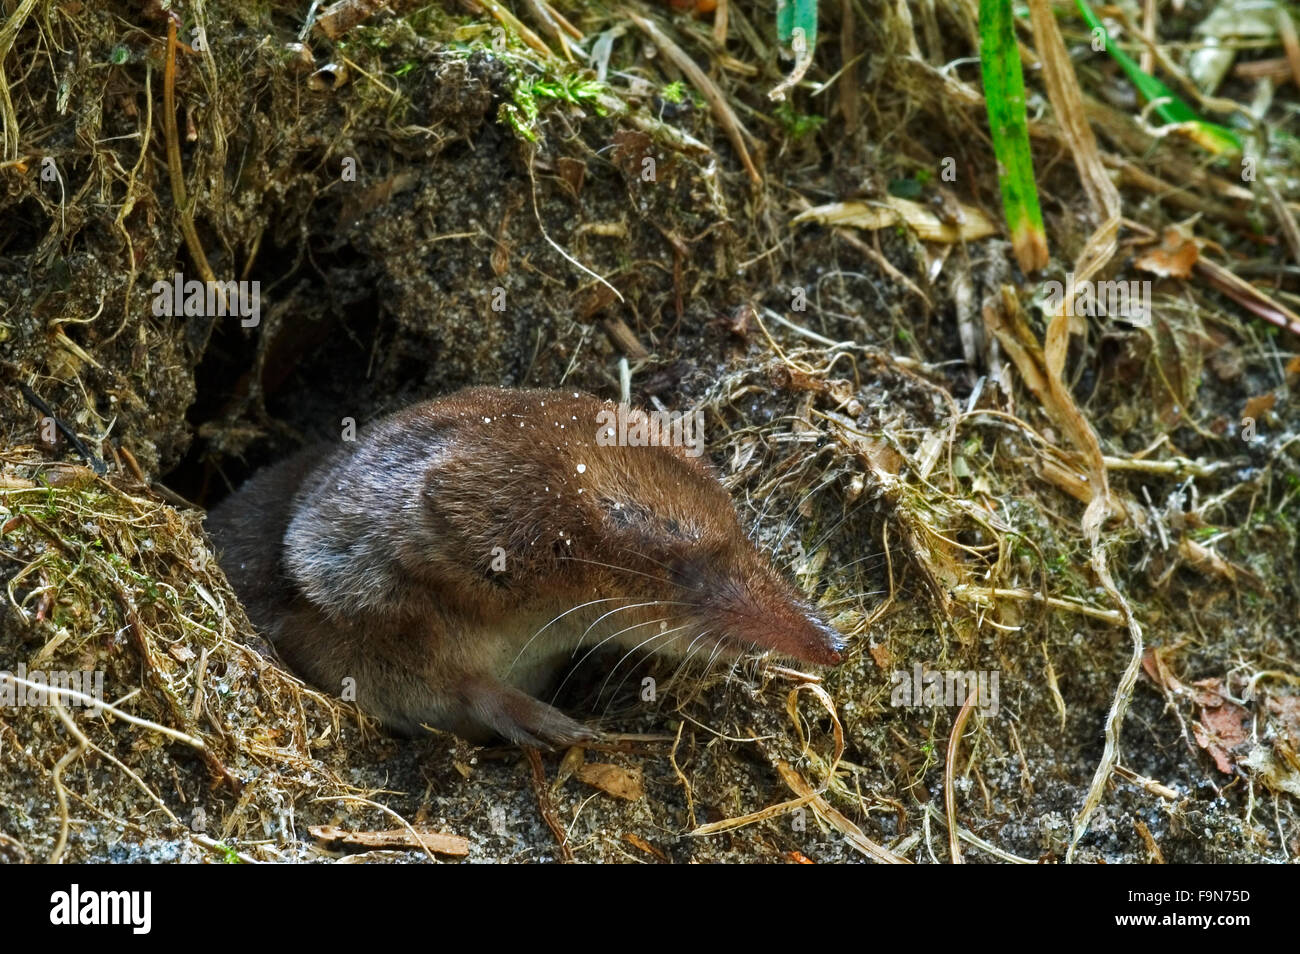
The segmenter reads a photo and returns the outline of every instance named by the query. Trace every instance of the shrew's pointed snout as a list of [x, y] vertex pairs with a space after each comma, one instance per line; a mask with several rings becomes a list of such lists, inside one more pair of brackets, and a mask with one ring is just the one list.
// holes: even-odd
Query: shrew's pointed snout
[[762, 584], [744, 591], [724, 589], [711, 600], [717, 612], [724, 631], [740, 646], [768, 650], [809, 663], [826, 666], [836, 665], [843, 661], [847, 646], [845, 639], [838, 631], [821, 619], [815, 611], [784, 587], [765, 580]]
[[832, 666], [842, 662], [847, 648], [847, 642], [841, 634], [828, 624], [814, 617], [808, 619], [811, 638], [806, 642], [807, 652], [803, 654], [795, 654], [810, 661], [821, 665]]
[[693, 559], [681, 562], [674, 570], [674, 581], [681, 589], [682, 602], [695, 606], [699, 622], [707, 631], [720, 633], [737, 651], [765, 650], [812, 664], [832, 666], [844, 661], [847, 645], [843, 636], [820, 617], [799, 592], [777, 574], [755, 550], [744, 569], [737, 569], [734, 559]]

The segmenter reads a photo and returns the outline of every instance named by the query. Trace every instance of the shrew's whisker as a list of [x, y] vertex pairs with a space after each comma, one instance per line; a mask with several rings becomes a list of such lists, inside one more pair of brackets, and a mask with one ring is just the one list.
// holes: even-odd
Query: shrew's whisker
[[623, 611], [650, 606], [660, 605], [664, 602], [656, 599], [627, 606], [620, 607], [603, 614], [590, 624], [576, 642], [570, 658], [576, 655], [578, 650], [592, 630], [596, 626], [607, 617]]
[[[607, 643], [625, 633], [643, 626], [660, 624], [683, 617], [677, 616], [675, 617], [665, 617], [634, 624], [611, 634], [593, 645], [588, 650], [570, 669], [556, 689], [552, 697], [552, 705], [568, 681], [589, 657]], [[573, 652], [576, 654], [577, 646]]]
[[508, 675], [529, 647], [546, 629], [566, 616], [585, 608], [596, 604], [619, 600], [637, 599], [634, 597], [609, 597], [590, 601], [574, 607], [560, 614], [541, 627], [529, 638], [516, 656], [507, 670]]
[[644, 577], [664, 585], [669, 585], [670, 581], [638, 570], [609, 563], [571, 556], [562, 556], [560, 560], [584, 563]]
[[[605, 707], [603, 715], [608, 715], [623, 686], [636, 671], [636, 667], [632, 666], [628, 669], [627, 673], [620, 681], [610, 695]], [[651, 658], [657, 653], [661, 652], [669, 646], [681, 639], [684, 634], [680, 634], [663, 644], [652, 649], [646, 658]], [[688, 629], [688, 627], [682, 627], [679, 629]], [[675, 629], [668, 632], [675, 632]]]
[[690, 625], [689, 623], [676, 628], [660, 632], [653, 635], [628, 651], [610, 670], [595, 697], [599, 699], [603, 694], [604, 690], [612, 676], [622, 664], [638, 650], [647, 644], [670, 633], [678, 632], [688, 629]]

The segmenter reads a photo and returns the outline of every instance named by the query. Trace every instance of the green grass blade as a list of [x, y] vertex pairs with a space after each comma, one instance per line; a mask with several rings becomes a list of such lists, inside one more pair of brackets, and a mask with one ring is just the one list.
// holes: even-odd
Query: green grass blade
[[1049, 257], [1034, 175], [1027, 127], [1025, 91], [1021, 63], [1014, 30], [1011, 0], [981, 0], [979, 11], [980, 52], [987, 110], [994, 149], [999, 165], [999, 181], [1005, 215], [1018, 263], [1023, 271], [1027, 273], [1046, 266]]
[[778, 39], [784, 44], [790, 44], [796, 29], [802, 29], [807, 45], [808, 55], [814, 50], [817, 34], [817, 0], [778, 0], [777, 9], [777, 25]]
[[1085, 0], [1075, 0], [1077, 6], [1091, 30], [1100, 31], [1106, 50], [1121, 68], [1147, 102], [1155, 102], [1154, 110], [1164, 123], [1185, 125], [1188, 136], [1204, 148], [1217, 155], [1233, 155], [1242, 153], [1242, 144], [1236, 133], [1225, 127], [1203, 120], [1163, 82], [1142, 70], [1136, 62], [1114, 43], [1102, 23]]

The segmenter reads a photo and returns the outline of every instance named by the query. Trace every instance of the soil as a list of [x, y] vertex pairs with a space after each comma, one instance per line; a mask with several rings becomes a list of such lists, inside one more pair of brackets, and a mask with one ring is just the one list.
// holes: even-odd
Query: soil
[[[998, 178], [974, 65], [938, 67], [976, 54], [973, 3], [931, 5], [915, 24], [868, 2], [826, 6], [814, 65], [784, 104], [767, 97], [792, 66], [776, 52], [766, 5], [733, 2], [726, 50], [713, 44], [711, 18], [639, 7], [715, 78], [760, 172], [755, 182], [707, 97], [619, 10], [567, 7], [589, 53], [610, 42], [606, 74], [537, 49], [474, 3], [394, 3], [336, 35], [304, 26], [305, 4], [25, 0], [0, 13], [0, 76], [8, 90], [0, 171], [0, 464], [0, 670], [102, 672], [106, 712], [52, 704], [0, 705], [0, 859], [19, 861], [458, 861], [461, 855], [332, 846], [311, 828], [435, 830], [465, 837], [468, 861], [949, 862], [951, 816], [966, 862], [1287, 862], [1300, 854], [1300, 496], [1300, 338], [1263, 321], [1199, 272], [1155, 275], [1148, 255], [1172, 226], [1195, 228], [1200, 252], [1294, 309], [1300, 280], [1277, 208], [1300, 212], [1299, 150], [1278, 119], [1296, 110], [1296, 85], [1275, 90], [1257, 187], [1232, 163], [1136, 122], [1113, 64], [1089, 53], [1081, 21], [1060, 20], [1105, 155], [1185, 188], [1164, 191], [1120, 175], [1125, 224], [1103, 279], [1150, 282], [1150, 319], [1077, 318], [1060, 380], [1106, 460], [1111, 506], [1090, 536], [1088, 456], [992, 327], [993, 316], [1045, 339], [1044, 282], [1065, 279], [1099, 221], [1030, 61], [1032, 135], [1051, 263], [1026, 276], [1005, 233], [968, 242], [926, 241], [901, 222], [875, 231], [791, 221], [812, 206], [909, 194], [946, 216], [961, 203], [1001, 223]], [[447, 737], [392, 739], [349, 705], [299, 683], [248, 623], [202, 532], [202, 513], [263, 464], [411, 402], [470, 384], [574, 387], [617, 399], [625, 367], [634, 403], [705, 410], [710, 453], [752, 531], [851, 640], [850, 659], [831, 671], [800, 674], [771, 659], [675, 674], [659, 661], [597, 657], [563, 702], [610, 733], [608, 744], [537, 755]], [[259, 315], [159, 314], [157, 283], [202, 278], [206, 266], [218, 279], [260, 283]], [[898, 690], [930, 670], [998, 674], [997, 708], [911, 703]], [[1210, 5], [1191, 2], [1161, 35], [1186, 39]], [[1234, 77], [1217, 95], [1249, 102], [1253, 87]], [[1252, 187], [1254, 200], [1215, 191], [1224, 180]], [[614, 666], [622, 686], [599, 692]]]

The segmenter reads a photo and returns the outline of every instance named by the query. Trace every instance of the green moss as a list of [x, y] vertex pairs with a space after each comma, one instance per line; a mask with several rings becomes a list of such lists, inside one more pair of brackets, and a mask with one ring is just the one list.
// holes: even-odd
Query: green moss
[[581, 74], [556, 75], [529, 79], [516, 75], [512, 90], [512, 102], [502, 104], [498, 118], [510, 125], [517, 135], [530, 142], [537, 142], [537, 123], [543, 104], [550, 102], [563, 102], [592, 110], [598, 115], [604, 115], [605, 111], [599, 104], [599, 98], [607, 92], [603, 85]]
[[786, 136], [791, 140], [798, 141], [816, 132], [826, 122], [826, 118], [819, 115], [807, 114], [796, 111], [788, 100], [778, 105], [774, 111], [774, 117], [779, 121]]

